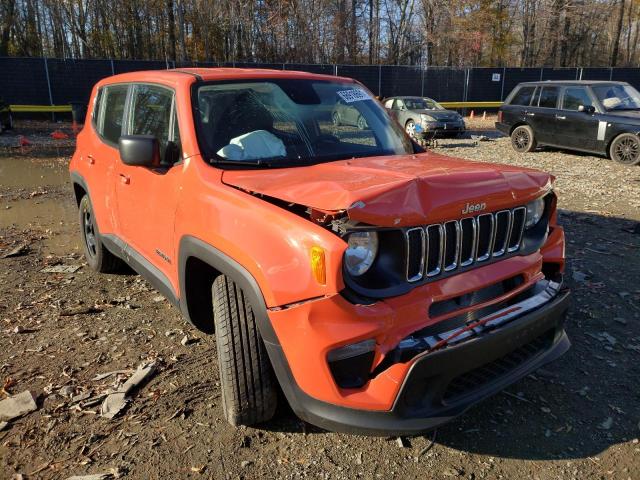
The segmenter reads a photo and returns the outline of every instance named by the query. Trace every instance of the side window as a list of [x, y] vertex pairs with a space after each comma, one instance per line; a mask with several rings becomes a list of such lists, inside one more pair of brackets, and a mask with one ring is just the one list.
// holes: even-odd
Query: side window
[[167, 158], [165, 158], [165, 163], [169, 165], [173, 164], [181, 160], [182, 156], [181, 140], [178, 121], [177, 117], [177, 113], [174, 106], [172, 113], [172, 123], [173, 121], [172, 133], [169, 140], [169, 144], [167, 150]]
[[394, 100], [392, 99], [385, 101], [385, 108], [390, 109], [394, 106], [393, 105]]
[[166, 163], [170, 137], [170, 130], [173, 100], [174, 95], [172, 91], [163, 87], [148, 85], [136, 85], [134, 91], [131, 110], [130, 129], [130, 134], [135, 135], [152, 135], [158, 139], [160, 146], [160, 151], [161, 163]]
[[586, 89], [582, 87], [567, 87], [564, 93], [562, 109], [567, 110], [572, 110], [577, 111], [579, 106], [592, 106], [593, 103]]
[[395, 101], [394, 108], [396, 110], [401, 110], [404, 106], [404, 102], [400, 99], [396, 99]]
[[101, 120], [98, 124], [98, 131], [106, 141], [117, 144], [122, 132], [123, 122], [126, 100], [128, 89], [128, 85], [115, 85], [105, 87], [101, 96]]
[[534, 92], [535, 88], [534, 86], [525, 86], [520, 88], [513, 98], [510, 103], [512, 105], [529, 106], [532, 97]]
[[546, 108], [557, 108], [557, 104], [559, 88], [557, 87], [550, 87], [546, 86], [542, 88], [542, 89], [538, 106]]
[[99, 89], [95, 96], [92, 113], [91, 119], [94, 126], [96, 129], [98, 126], [98, 122], [100, 117], [101, 107], [102, 95], [103, 89]]

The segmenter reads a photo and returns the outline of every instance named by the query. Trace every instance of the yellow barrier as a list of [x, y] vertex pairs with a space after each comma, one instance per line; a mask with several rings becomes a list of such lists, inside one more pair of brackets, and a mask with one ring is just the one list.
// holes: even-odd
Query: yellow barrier
[[72, 112], [71, 105], [56, 105], [52, 106], [42, 105], [10, 105], [10, 111], [18, 113], [23, 113], [25, 112], [32, 113]]
[[441, 105], [446, 108], [496, 108], [501, 106], [504, 103], [499, 101], [492, 102], [437, 102]]

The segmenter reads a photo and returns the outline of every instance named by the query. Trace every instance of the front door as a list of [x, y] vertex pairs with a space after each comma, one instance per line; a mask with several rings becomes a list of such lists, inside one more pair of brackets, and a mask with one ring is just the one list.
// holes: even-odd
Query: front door
[[586, 150], [595, 150], [598, 134], [599, 122], [597, 113], [588, 113], [584, 111], [579, 111], [579, 106], [588, 107], [592, 107], [594, 102], [586, 87], [578, 86], [565, 87], [562, 98], [562, 108], [557, 114], [557, 142], [559, 146]]
[[[160, 165], [152, 167], [130, 166], [119, 161], [115, 170], [116, 194], [118, 205], [118, 217], [120, 234], [129, 247], [129, 253], [135, 261], [147, 261], [144, 265], [147, 269], [151, 264], [166, 277], [174, 278], [173, 272], [178, 264], [174, 252], [174, 217], [180, 191], [181, 167], [173, 165], [180, 159], [179, 148], [179, 132], [175, 110], [174, 92], [170, 89], [155, 85], [135, 84], [131, 93], [126, 131], [131, 135], [151, 135], [157, 138], [160, 146]], [[172, 285], [173, 289], [177, 290], [178, 285]]]

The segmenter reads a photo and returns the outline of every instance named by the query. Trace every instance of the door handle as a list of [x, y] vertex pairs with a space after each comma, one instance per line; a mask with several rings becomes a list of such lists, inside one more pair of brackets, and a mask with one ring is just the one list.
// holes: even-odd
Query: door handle
[[119, 174], [121, 183], [127, 185], [130, 183], [130, 177], [124, 174]]
[[566, 116], [556, 115], [556, 119], [562, 120], [566, 120]]
[[535, 116], [535, 113], [533, 112], [527, 112], [524, 114], [531, 117]]
[[87, 155], [87, 160], [90, 165], [96, 164], [95, 163], [95, 159], [91, 154]]

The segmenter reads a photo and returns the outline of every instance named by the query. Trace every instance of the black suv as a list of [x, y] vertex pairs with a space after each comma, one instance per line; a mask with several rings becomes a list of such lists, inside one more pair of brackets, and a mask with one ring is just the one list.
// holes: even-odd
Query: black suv
[[530, 152], [540, 144], [606, 155], [625, 165], [640, 165], [640, 93], [632, 86], [624, 82], [600, 81], [542, 81], [522, 83], [515, 87], [499, 111], [496, 129], [510, 136], [513, 148], [520, 152]]

